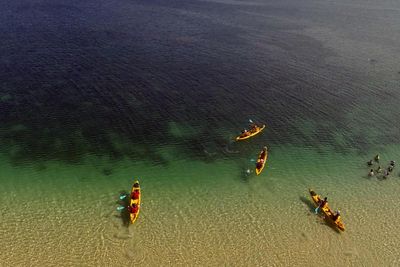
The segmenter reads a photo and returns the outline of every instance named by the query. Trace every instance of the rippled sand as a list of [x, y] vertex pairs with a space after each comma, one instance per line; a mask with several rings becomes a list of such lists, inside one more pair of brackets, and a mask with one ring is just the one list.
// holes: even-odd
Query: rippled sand
[[[317, 154], [312, 151], [303, 150], [303, 158], [294, 163], [301, 150], [294, 148], [277, 148], [271, 152], [270, 165], [261, 176], [242, 177], [243, 170], [232, 160], [209, 163], [178, 161], [167, 168], [131, 165], [126, 162], [117, 165], [113, 174], [109, 176], [100, 175], [98, 165], [86, 165], [71, 167], [49, 164], [45, 171], [34, 171], [29, 168], [14, 169], [7, 165], [3, 165], [2, 184], [1, 204], [2, 216], [0, 228], [2, 243], [0, 260], [5, 265], [60, 266], [114, 266], [139, 263], [145, 266], [163, 266], [188, 265], [211, 266], [229, 265], [240, 266], [318, 266], [398, 266], [400, 257], [397, 210], [400, 179], [397, 175], [386, 181], [366, 177], [365, 158], [353, 155]], [[143, 193], [142, 211], [136, 224], [126, 227], [116, 210], [118, 194], [121, 190], [129, 190], [132, 173], [140, 173]], [[327, 196], [332, 208], [341, 210], [346, 229], [345, 233], [339, 233], [311, 211], [312, 206], [307, 190], [311, 186], [319, 193]], [[389, 156], [396, 156], [391, 151]]]

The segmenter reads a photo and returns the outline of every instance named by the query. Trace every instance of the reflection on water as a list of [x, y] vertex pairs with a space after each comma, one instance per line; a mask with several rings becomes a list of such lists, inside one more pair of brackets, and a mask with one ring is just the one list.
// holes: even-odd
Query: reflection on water
[[[250, 118], [268, 123], [267, 134], [270, 143], [292, 143], [315, 147], [331, 145], [340, 152], [345, 152], [348, 146], [363, 150], [372, 143], [392, 142], [400, 137], [398, 131], [375, 131], [372, 136], [359, 131], [369, 124], [368, 117], [369, 111], [363, 112], [368, 94], [376, 94], [370, 90], [360, 91], [360, 86], [365, 88], [365, 75], [341, 66], [326, 63], [328, 58], [339, 57], [332, 48], [328, 48], [314, 38], [301, 34], [306, 24], [295, 24], [290, 21], [291, 16], [298, 16], [307, 12], [300, 8], [295, 15], [292, 8], [259, 3], [255, 5], [203, 2], [182, 2], [179, 8], [172, 4], [150, 1], [139, 3], [102, 2], [98, 6], [91, 3], [26, 3], [22, 1], [15, 1], [0, 12], [1, 32], [4, 40], [0, 89], [0, 101], [1, 141], [3, 150], [15, 164], [52, 159], [73, 163], [79, 163], [85, 154], [104, 155], [116, 160], [126, 157], [136, 160], [155, 161], [160, 164], [169, 164], [167, 160], [157, 153], [156, 147], [178, 145], [183, 157], [211, 160], [204, 152], [211, 146], [217, 153], [214, 157], [225, 157], [224, 148]], [[170, 123], [175, 123], [186, 129], [195, 129], [190, 136], [178, 138], [170, 132]], [[386, 126], [388, 116], [384, 113], [384, 120], [374, 119], [374, 127]], [[359, 115], [357, 121], [348, 117], [353, 111]], [[9, 10], [16, 13], [16, 17], [7, 16]], [[276, 20], [272, 13], [288, 20]], [[149, 14], [158, 18], [149, 22]], [[312, 13], [318, 19], [324, 14]]]

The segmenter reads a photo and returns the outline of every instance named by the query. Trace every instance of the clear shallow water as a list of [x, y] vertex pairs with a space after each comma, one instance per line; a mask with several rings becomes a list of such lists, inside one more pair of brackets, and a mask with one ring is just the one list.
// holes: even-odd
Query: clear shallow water
[[[235, 162], [225, 160], [207, 164], [200, 161], [176, 161], [167, 167], [132, 164], [131, 162], [118, 162], [115, 167], [118, 171], [108, 176], [101, 175], [101, 169], [104, 164], [98, 161], [75, 168], [64, 168], [51, 164], [43, 171], [3, 166], [2, 181], [17, 177], [25, 186], [17, 186], [14, 181], [2, 185], [2, 223], [4, 247], [3, 262], [20, 264], [27, 263], [26, 255], [31, 256], [35, 265], [52, 264], [62, 258], [66, 265], [74, 265], [84, 262], [89, 265], [108, 264], [115, 265], [137, 260], [146, 265], [169, 265], [184, 264], [215, 265], [223, 264], [284, 265], [297, 263], [302, 266], [317, 263], [320, 256], [316, 249], [333, 260], [326, 263], [330, 265], [354, 264], [358, 265], [395, 264], [398, 259], [396, 245], [398, 239], [397, 216], [393, 209], [397, 204], [397, 189], [400, 184], [399, 177], [393, 177], [386, 181], [379, 181], [375, 178], [366, 178], [367, 167], [359, 162], [364, 159], [353, 154], [347, 156], [331, 153], [320, 156], [313, 150], [301, 149], [302, 157], [298, 157], [300, 149], [289, 147], [277, 147], [270, 155], [270, 166], [261, 176], [244, 178]], [[135, 225], [126, 227], [116, 211], [118, 192], [130, 187], [132, 173], [140, 174], [142, 183], [143, 203], [140, 219]], [[338, 233], [311, 212], [311, 202], [306, 189], [310, 187], [327, 196], [332, 207], [341, 209], [347, 232]], [[392, 151], [386, 151], [381, 158], [400, 156]]]
[[[62, 260], [67, 265], [115, 265], [137, 260], [146, 265], [237, 265], [306, 265], [319, 263], [321, 254], [329, 255], [328, 265], [396, 266], [398, 258], [396, 220], [398, 172], [389, 181], [367, 180], [365, 162], [379, 151], [385, 164], [392, 159], [399, 161], [398, 101], [399, 63], [395, 58], [399, 48], [396, 28], [399, 5], [388, 1], [377, 6], [373, 3], [296, 1], [271, 2], [207, 1], [144, 2], [132, 1], [70, 3], [17, 1], [0, 8], [2, 43], [0, 93], [1, 197], [3, 249], [1, 261], [7, 264], [27, 264], [26, 252], [34, 265], [54, 265]], [[143, 187], [143, 208], [138, 222], [127, 229], [115, 210], [119, 192], [130, 188], [133, 176], [140, 176]], [[348, 231], [339, 235], [310, 212], [307, 191], [309, 187], [329, 196], [331, 205], [341, 209]], [[267, 123], [268, 127], [263, 134], [243, 143], [232, 143], [233, 139], [249, 118]], [[269, 166], [260, 177], [244, 176], [244, 170], [254, 167], [252, 161], [266, 143], [271, 149]], [[321, 252], [316, 254], [316, 238]]]

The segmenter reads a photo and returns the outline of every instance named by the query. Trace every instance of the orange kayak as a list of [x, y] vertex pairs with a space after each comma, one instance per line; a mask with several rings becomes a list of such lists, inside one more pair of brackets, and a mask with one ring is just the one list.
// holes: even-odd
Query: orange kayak
[[250, 130], [245, 132], [241, 134], [237, 137], [236, 136], [236, 141], [239, 141], [247, 139], [256, 135], [263, 131], [266, 126], [264, 125], [260, 127], [258, 126], [256, 126]]
[[[330, 208], [329, 209], [328, 202], [324, 207], [320, 209], [324, 214], [325, 215], [325, 219], [334, 225], [339, 229], [343, 231], [345, 230], [345, 227], [340, 217], [340, 215], [338, 219], [334, 220], [334, 214]], [[322, 199], [320, 195], [316, 194], [313, 190], [309, 189], [310, 194], [316, 207], [318, 207], [320, 202]]]

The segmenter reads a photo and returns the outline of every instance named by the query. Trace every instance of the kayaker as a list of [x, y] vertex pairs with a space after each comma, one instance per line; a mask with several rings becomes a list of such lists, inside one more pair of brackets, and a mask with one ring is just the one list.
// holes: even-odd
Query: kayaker
[[377, 154], [374, 158], [375, 161], [378, 162], [379, 162], [380, 156], [379, 158], [379, 154]]
[[336, 214], [334, 214], [332, 218], [334, 222], [335, 220], [335, 222], [338, 221], [340, 218], [340, 211], [338, 210], [337, 209]]
[[392, 159], [390, 162], [390, 165], [394, 167], [395, 163], [394, 159], [393, 161]]
[[261, 169], [263, 165], [264, 161], [264, 159], [260, 159], [260, 161], [258, 161], [256, 165], [257, 169]]
[[393, 166], [391, 164], [388, 168], [388, 172], [392, 172], [393, 170]]
[[375, 175], [374, 174], [373, 169], [371, 169], [368, 175], [371, 176]]
[[244, 129], [242, 132], [241, 137], [245, 137], [249, 135], [250, 134], [247, 129]]
[[320, 209], [324, 208], [328, 201], [327, 202], [327, 197], [325, 197], [322, 201], [321, 199], [319, 206], [315, 209], [315, 213], [317, 214], [319, 210]]
[[131, 194], [131, 199], [135, 199], [133, 200], [139, 199], [140, 191], [141, 190], [135, 189]]
[[385, 170], [383, 178], [386, 179], [389, 175], [389, 174], [388, 170]]
[[139, 187], [139, 183], [137, 182], [136, 181], [133, 185], [133, 187], [138, 188]]
[[130, 206], [128, 206], [128, 210], [131, 214], [132, 213], [136, 214], [138, 211], [138, 205], [134, 203]]
[[367, 162], [368, 167], [369, 166], [373, 165], [372, 160], [371, 160]]

